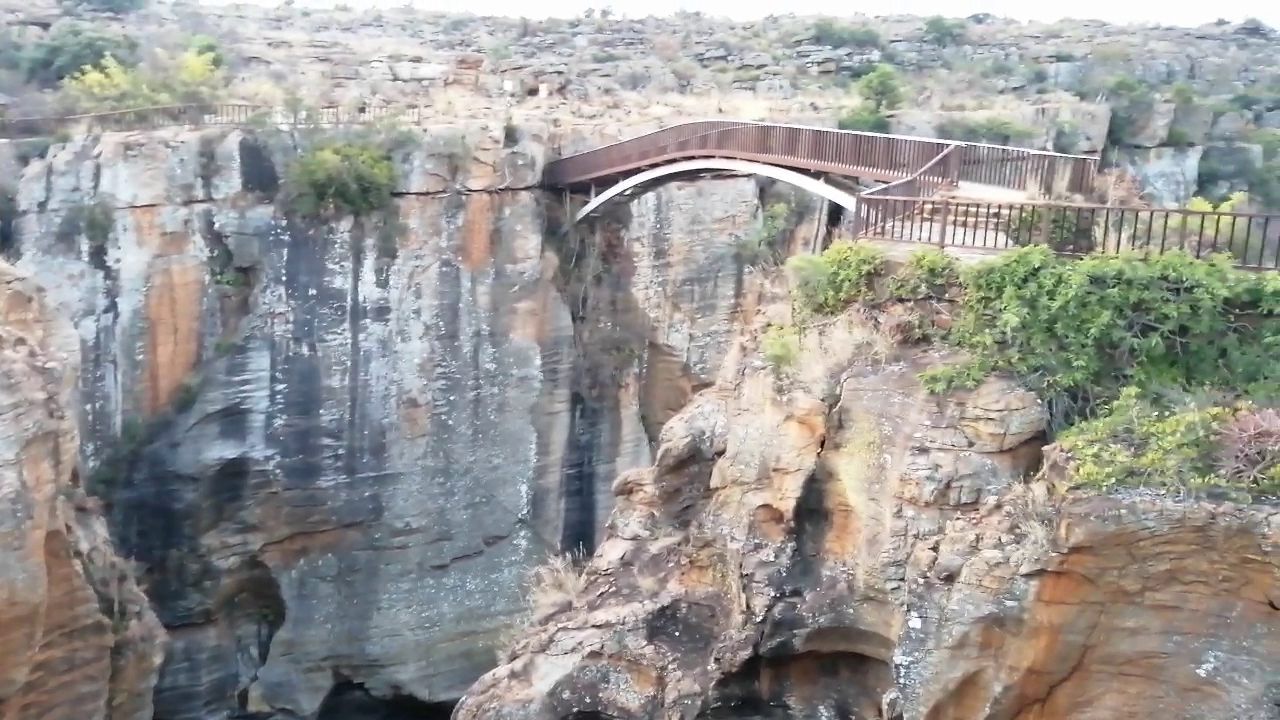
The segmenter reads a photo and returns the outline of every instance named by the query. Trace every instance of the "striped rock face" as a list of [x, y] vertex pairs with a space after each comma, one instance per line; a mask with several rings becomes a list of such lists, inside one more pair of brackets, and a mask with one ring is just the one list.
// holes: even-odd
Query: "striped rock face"
[[39, 285], [7, 265], [0, 263], [0, 499], [7, 510], [0, 521], [0, 599], [0, 717], [8, 719], [45, 718], [52, 720], [144, 720], [152, 717], [151, 691], [157, 680], [165, 633], [135, 581], [133, 567], [115, 552], [98, 503], [86, 497], [80, 483], [77, 430], [74, 412], [79, 352], [73, 328], [41, 301]]

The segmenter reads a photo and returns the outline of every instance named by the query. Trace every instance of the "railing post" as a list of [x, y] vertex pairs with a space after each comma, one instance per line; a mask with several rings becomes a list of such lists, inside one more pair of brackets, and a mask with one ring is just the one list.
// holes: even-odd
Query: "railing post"
[[939, 201], [939, 219], [940, 231], [938, 239], [938, 243], [939, 247], [946, 247], [946, 242], [949, 218], [949, 203], [946, 199]]

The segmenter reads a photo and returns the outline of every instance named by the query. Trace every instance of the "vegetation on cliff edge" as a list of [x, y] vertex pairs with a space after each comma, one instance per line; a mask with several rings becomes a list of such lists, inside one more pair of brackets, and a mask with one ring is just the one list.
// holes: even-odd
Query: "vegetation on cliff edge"
[[1135, 255], [1091, 255], [1078, 260], [1061, 257], [1041, 245], [1021, 248], [960, 271], [951, 257], [935, 249], [923, 249], [889, 276], [883, 255], [869, 244], [837, 243], [820, 256], [794, 257], [787, 264], [796, 316], [837, 314], [853, 303], [882, 306], [886, 303], [945, 306], [951, 321], [941, 334], [921, 333], [919, 337], [938, 337], [969, 359], [925, 371], [920, 379], [931, 393], [973, 387], [994, 372], [1013, 374], [1047, 402], [1053, 427], [1073, 463], [1073, 478], [1081, 484], [1105, 488], [1123, 484], [1227, 487], [1262, 492], [1280, 491], [1280, 416], [1271, 408], [1280, 395], [1280, 276], [1235, 270], [1225, 255], [1201, 261], [1179, 252], [1148, 258]]
[[388, 151], [372, 143], [355, 141], [321, 145], [304, 153], [290, 169], [288, 180], [291, 210], [305, 217], [316, 217], [329, 214], [361, 216], [390, 205], [396, 182], [395, 168]]

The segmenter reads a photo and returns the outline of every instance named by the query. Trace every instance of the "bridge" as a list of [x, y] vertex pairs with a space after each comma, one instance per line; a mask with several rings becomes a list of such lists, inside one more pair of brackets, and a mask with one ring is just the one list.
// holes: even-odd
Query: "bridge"
[[[750, 121], [708, 120], [684, 123], [552, 161], [544, 169], [543, 186], [591, 196], [575, 219], [584, 219], [613, 201], [665, 181], [713, 174], [760, 175], [795, 185], [842, 208], [841, 230], [862, 238], [995, 250], [1035, 243], [1045, 244], [1064, 254], [1134, 250], [1154, 254], [1181, 248], [1198, 257], [1219, 252], [1230, 253], [1240, 268], [1280, 271], [1280, 215], [1121, 206], [1085, 202], [1097, 172], [1098, 158], [988, 144]], [[302, 110], [239, 104], [151, 107], [64, 117], [0, 118], [0, 138], [47, 137], [62, 132], [126, 130], [215, 126], [337, 126], [375, 122], [421, 125], [425, 117], [421, 106]]]
[[1230, 253], [1238, 266], [1250, 269], [1280, 270], [1280, 215], [1116, 206], [1079, 201], [1092, 190], [1098, 158], [987, 144], [762, 122], [707, 120], [679, 124], [549, 162], [544, 171], [544, 186], [590, 195], [587, 204], [575, 213], [575, 222], [591, 216], [611, 201], [665, 181], [720, 173], [755, 174], [792, 184], [842, 207], [850, 233], [855, 237], [996, 250], [1034, 243], [1046, 244], [1064, 254], [1134, 250], [1155, 254], [1180, 248], [1199, 257], [1218, 252]]

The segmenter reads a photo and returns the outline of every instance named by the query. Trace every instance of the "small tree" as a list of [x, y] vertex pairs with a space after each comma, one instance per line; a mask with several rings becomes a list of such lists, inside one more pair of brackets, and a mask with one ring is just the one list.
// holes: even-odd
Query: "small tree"
[[22, 71], [27, 81], [45, 87], [51, 87], [82, 70], [85, 66], [98, 66], [108, 54], [123, 66], [130, 67], [136, 64], [137, 44], [130, 38], [102, 32], [85, 23], [69, 22], [57, 24], [43, 40], [31, 44], [23, 51], [19, 59]]
[[958, 44], [963, 41], [965, 34], [965, 24], [961, 21], [952, 21], [940, 16], [933, 16], [925, 20], [924, 27], [924, 39], [930, 43], [942, 47]]
[[847, 130], [867, 132], [885, 133], [889, 131], [889, 118], [881, 112], [869, 106], [862, 105], [845, 113], [838, 120], [838, 127], [842, 130]]
[[901, 104], [903, 95], [900, 81], [897, 74], [892, 67], [886, 64], [878, 64], [875, 69], [861, 79], [858, 84], [859, 92], [871, 105], [877, 113], [897, 108]]

